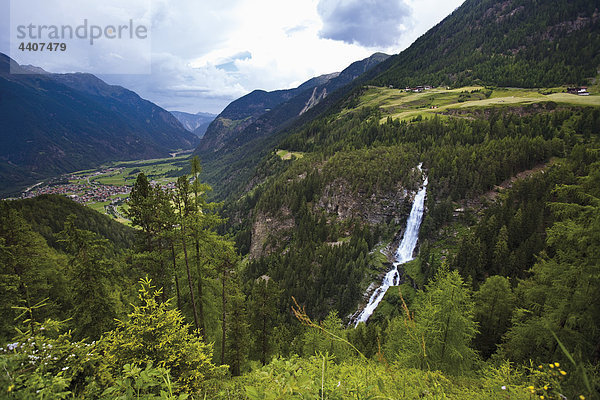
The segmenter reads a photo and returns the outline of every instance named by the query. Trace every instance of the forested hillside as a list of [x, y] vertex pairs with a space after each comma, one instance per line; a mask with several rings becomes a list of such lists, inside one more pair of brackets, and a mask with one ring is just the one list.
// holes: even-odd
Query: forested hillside
[[130, 91], [119, 86], [110, 86], [92, 74], [32, 74], [5, 55], [0, 53], [0, 122], [0, 195], [14, 194], [28, 186], [41, 180], [61, 174], [98, 166], [108, 161], [163, 157], [173, 150], [193, 148], [198, 142], [198, 138], [186, 130], [170, 113]]
[[424, 85], [449, 85], [459, 87], [475, 83], [508, 87], [549, 87], [564, 84], [585, 84], [587, 79], [595, 77], [600, 60], [600, 19], [599, 4], [594, 1], [560, 1], [510, 0], [506, 1], [484, 0], [467, 0], [464, 4], [443, 21], [420, 38], [409, 48], [386, 62], [387, 70], [374, 80], [376, 84], [385, 86], [391, 84], [397, 87]]
[[[215, 203], [198, 157], [192, 158], [186, 171], [171, 189], [154, 185], [143, 172], [137, 176], [126, 210], [134, 231], [84, 210], [67, 199], [49, 197], [0, 204], [0, 390], [6, 398], [283, 399], [414, 399], [600, 399], [600, 151], [600, 97], [594, 85], [587, 97], [565, 93], [567, 86], [593, 76], [598, 65], [597, 5], [587, 2], [493, 1], [467, 2], [407, 50], [377, 67], [378, 78], [368, 73], [338, 93], [334, 100], [261, 143], [267, 146], [236, 161], [245, 168], [218, 194], [233, 193], [222, 203]], [[414, 202], [426, 196], [414, 259], [398, 265], [395, 254], [405, 234]], [[399, 276], [366, 322], [355, 324], [357, 315], [395, 264]], [[453, 86], [481, 82], [489, 85], [404, 91], [388, 85], [445, 84]], [[563, 45], [591, 52], [591, 57], [558, 57]], [[441, 48], [429, 54], [423, 47], [430, 42]], [[498, 87], [511, 84], [534, 88]], [[240, 147], [234, 155], [254, 147]]]
[[231, 103], [210, 126], [205, 137], [198, 147], [195, 153], [202, 158], [207, 167], [204, 177], [208, 182], [216, 186], [215, 196], [219, 199], [223, 199], [229, 195], [236, 195], [245, 190], [256, 166], [272, 146], [279, 141], [279, 135], [285, 135], [286, 127], [295, 124], [301, 125], [303, 121], [310, 121], [328, 108], [324, 104], [331, 104], [343, 97], [352, 88], [351, 84], [390, 57], [386, 54], [376, 53], [368, 58], [355, 62], [340, 72], [313, 78], [295, 89], [271, 92], [255, 91]]

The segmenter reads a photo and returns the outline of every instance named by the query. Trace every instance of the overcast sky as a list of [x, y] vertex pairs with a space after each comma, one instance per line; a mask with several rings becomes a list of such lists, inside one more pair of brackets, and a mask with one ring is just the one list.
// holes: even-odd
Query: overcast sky
[[[399, 52], [457, 8], [465, 0], [218, 0], [118, 0], [129, 7], [128, 13], [138, 21], [143, 20], [151, 25], [151, 75], [98, 75], [109, 83], [122, 85], [169, 110], [218, 113], [230, 102], [255, 89], [271, 90], [295, 87], [314, 76], [342, 70], [351, 63], [379, 51], [391, 54]], [[68, 10], [62, 9], [58, 14], [64, 17], [68, 14], [99, 19], [99, 4], [106, 4], [108, 0], [70, 0]], [[43, 58], [38, 62], [52, 73], [72, 71], [95, 72], [74, 53], [61, 58], [62, 65], [47, 63]], [[9, 8], [10, 0], [0, 0], [0, 52], [10, 54], [11, 22]], [[61, 0], [13, 0], [33, 15], [37, 12], [47, 15], [43, 8]], [[11, 53], [19, 63], [29, 63], [17, 50]]]

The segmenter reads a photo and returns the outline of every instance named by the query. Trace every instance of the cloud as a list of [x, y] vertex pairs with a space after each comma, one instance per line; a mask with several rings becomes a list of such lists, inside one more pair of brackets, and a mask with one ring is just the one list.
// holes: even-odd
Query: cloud
[[234, 72], [238, 71], [238, 69], [236, 61], [243, 61], [252, 59], [252, 54], [248, 51], [242, 51], [224, 59], [220, 60], [216, 66], [218, 68], [230, 72]]
[[[341, 70], [354, 61], [367, 57], [376, 50], [392, 54], [401, 50], [459, 5], [464, 0], [312, 0], [292, 1], [270, 0], [221, 0], [217, 2], [190, 0], [104, 0], [100, 2], [60, 0], [27, 0], [27, 10], [46, 24], [50, 22], [44, 8], [30, 5], [64, 3], [69, 7], [52, 11], [62, 20], [77, 17], [75, 22], [80, 23], [82, 16], [98, 22], [103, 14], [111, 21], [123, 16], [135, 15], [151, 27], [151, 50], [143, 53], [150, 53], [151, 75], [100, 74], [101, 78], [111, 84], [119, 84], [170, 110], [219, 112], [231, 101], [256, 89], [273, 90], [294, 87], [312, 77]], [[121, 57], [144, 61], [137, 53], [120, 49], [103, 52], [106, 58], [89, 66], [75, 51], [57, 55], [59, 63], [40, 64], [37, 60], [27, 61], [24, 54], [16, 54], [17, 62], [37, 65], [53, 72], [62, 71], [61, 65], [68, 63], [72, 71], [89, 72], [101, 67], [106, 71], [112, 71], [111, 63]], [[0, 0], [0, 51], [9, 52], [10, 0]], [[11, 0], [23, 7], [23, 0]], [[126, 13], [119, 11], [124, 7], [132, 9]], [[101, 42], [93, 47], [100, 51]], [[150, 1], [151, 7], [143, 5]]]
[[323, 27], [319, 33], [320, 37], [350, 43], [357, 43], [364, 46], [373, 47], [387, 47], [396, 44], [399, 40], [403, 30], [403, 25], [410, 24], [411, 8], [402, 0], [320, 0], [317, 9], [323, 23]]
[[122, 85], [136, 92], [142, 97], [150, 100], [169, 110], [185, 111], [194, 113], [199, 111], [214, 112], [219, 112], [231, 101], [249, 92], [244, 88], [236, 78], [212, 65], [195, 68], [189, 65], [186, 60], [168, 53], [153, 54], [152, 76], [138, 75], [119, 75], [99, 76], [112, 84]]
[[285, 33], [288, 37], [293, 35], [294, 34], [305, 31], [309, 28], [307, 25], [297, 25], [292, 27], [286, 28], [284, 30]]

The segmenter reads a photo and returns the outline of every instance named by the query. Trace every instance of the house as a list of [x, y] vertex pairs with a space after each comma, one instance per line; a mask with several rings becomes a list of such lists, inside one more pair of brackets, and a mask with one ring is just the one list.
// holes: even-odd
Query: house
[[567, 89], [567, 93], [570, 94], [585, 96], [589, 95], [589, 92], [587, 91], [587, 87], [568, 87]]
[[577, 94], [581, 96], [586, 96], [591, 94], [587, 91], [587, 87], [581, 87], [578, 92]]

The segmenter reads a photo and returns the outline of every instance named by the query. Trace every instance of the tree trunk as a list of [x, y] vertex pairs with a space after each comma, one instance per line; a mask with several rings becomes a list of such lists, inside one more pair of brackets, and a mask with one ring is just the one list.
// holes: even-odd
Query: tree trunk
[[227, 265], [223, 265], [222, 286], [222, 332], [221, 355], [221, 365], [225, 364], [225, 352], [226, 330], [226, 285]]
[[199, 324], [198, 315], [195, 301], [193, 287], [193, 283], [190, 270], [187, 249], [185, 227], [185, 223], [183, 220], [183, 211], [180, 204], [178, 204], [180, 214], [181, 222], [181, 237], [183, 249], [186, 268], [191, 299], [192, 306], [196, 330], [200, 331]]
[[175, 250], [174, 243], [171, 239], [170, 244], [172, 255], [173, 268], [173, 272], [175, 280], [177, 297], [177, 308], [182, 311], [181, 299], [179, 282], [177, 273], [176, 262], [176, 255]]
[[263, 321], [261, 340], [262, 338], [262, 350], [261, 359], [262, 365], [266, 365], [267, 342], [267, 318], [266, 307], [267, 309], [266, 300], [266, 289], [263, 298], [263, 314], [262, 323]]
[[[448, 315], [445, 328], [442, 346], [440, 358], [440, 362], [443, 362], [446, 347], [447, 343], [447, 338], [450, 327], [451, 318], [451, 314], [452, 313], [448, 312]], [[453, 288], [450, 300], [451, 303], [453, 301], [454, 293], [454, 288]]]
[[164, 303], [168, 300], [168, 296], [167, 289], [171, 289], [170, 285], [167, 286], [167, 281], [166, 277], [167, 275], [165, 265], [165, 261], [163, 255], [163, 241], [159, 238], [159, 250], [160, 266], [160, 270], [158, 274], [161, 278], [161, 284], [163, 285], [163, 289], [161, 297], [162, 302]]
[[203, 337], [205, 336], [204, 316], [203, 309], [203, 296], [202, 273], [200, 263], [199, 238], [198, 240], [197, 232], [194, 232], [195, 240], [196, 261], [196, 265], [198, 276], [198, 284], [197, 282], [198, 290], [198, 308], [199, 328], [200, 332]]

